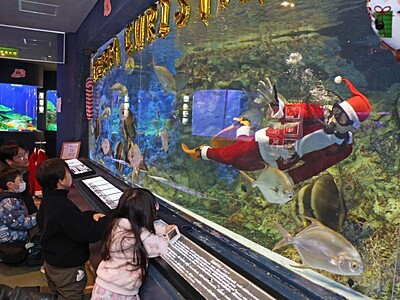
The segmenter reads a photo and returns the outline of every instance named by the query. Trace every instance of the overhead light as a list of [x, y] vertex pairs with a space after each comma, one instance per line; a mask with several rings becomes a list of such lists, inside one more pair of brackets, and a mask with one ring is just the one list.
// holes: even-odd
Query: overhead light
[[23, 38], [23, 41], [25, 45], [38, 46], [40, 46], [51, 47], [52, 45], [51, 41], [47, 40], [36, 39], [28, 38]]
[[59, 5], [55, 5], [37, 2], [31, 1], [22, 0], [18, 0], [18, 3], [19, 11], [24, 12], [36, 14], [38, 14], [50, 16], [56, 16]]

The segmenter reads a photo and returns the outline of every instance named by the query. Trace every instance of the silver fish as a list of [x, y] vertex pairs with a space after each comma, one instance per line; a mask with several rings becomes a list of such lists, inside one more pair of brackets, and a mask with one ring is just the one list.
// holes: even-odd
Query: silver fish
[[148, 175], [151, 178], [157, 181], [167, 185], [175, 189], [195, 197], [206, 199], [210, 199], [210, 198], [203, 194], [187, 187], [183, 186], [180, 185], [176, 183], [165, 178], [156, 176]]
[[112, 154], [110, 143], [108, 139], [106, 138], [104, 138], [102, 143], [101, 146], [102, 151], [104, 155], [109, 156], [113, 155]]
[[144, 159], [146, 151], [146, 148], [144, 151], [143, 156], [138, 145], [139, 144], [133, 143], [129, 138], [129, 142], [127, 143], [126, 160], [129, 164], [129, 166], [133, 169], [132, 174], [132, 178], [136, 180], [139, 178], [139, 173], [141, 169], [144, 170], [148, 170], [147, 166]]
[[100, 119], [108, 119], [111, 115], [111, 109], [110, 107], [106, 107], [102, 112], [100, 116]]
[[126, 108], [126, 102], [125, 104], [124, 102], [120, 104], [118, 112], [119, 113], [119, 117], [121, 121], [125, 120], [129, 115], [129, 109]]
[[276, 228], [279, 230], [283, 237], [275, 246], [272, 250], [274, 251], [290, 244], [295, 247], [302, 260], [302, 265], [294, 267], [303, 268], [308, 268], [310, 267], [325, 270], [332, 273], [342, 275], [362, 275], [364, 267], [360, 255], [352, 244], [348, 240], [338, 233], [327, 227], [317, 220], [309, 217], [305, 217], [312, 223], [295, 236], [291, 236], [281, 225], [275, 223]]
[[130, 75], [131, 74], [133, 73], [135, 66], [135, 62], [133, 58], [132, 57], [128, 57], [128, 58], [125, 64], [125, 70], [126, 74]]
[[288, 178], [283, 171], [280, 170], [269, 165], [266, 165], [260, 176], [255, 180], [253, 179], [243, 171], [239, 172], [250, 182], [252, 187], [258, 187], [266, 201], [272, 203], [278, 203], [283, 204], [293, 199], [294, 191], [292, 185]]
[[159, 65], [155, 65], [153, 59], [153, 63], [150, 64], [153, 65], [155, 74], [158, 80], [162, 86], [165, 91], [175, 94], [186, 86], [190, 78], [190, 74], [183, 72], [178, 72], [178, 73], [174, 75], [164, 66]]
[[161, 138], [162, 148], [162, 149], [164, 152], [168, 152], [169, 148], [169, 140], [167, 132], [164, 128], [163, 130], [159, 132], [158, 136], [156, 137], [156, 141]]
[[154, 65], [154, 70], [157, 78], [160, 83], [165, 90], [172, 93], [176, 93], [176, 82], [174, 77], [172, 73], [164, 66], [160, 66]]
[[126, 86], [118, 82], [114, 84], [111, 88], [113, 90], [119, 93], [121, 97], [127, 95], [128, 95], [128, 90]]

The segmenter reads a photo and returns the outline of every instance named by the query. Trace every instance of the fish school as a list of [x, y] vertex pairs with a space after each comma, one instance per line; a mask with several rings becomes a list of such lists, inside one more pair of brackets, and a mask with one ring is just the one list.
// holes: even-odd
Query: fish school
[[[315, 7], [311, 0], [289, 2], [201, 0], [153, 1], [93, 0], [81, 13], [74, 30], [35, 27], [35, 22], [47, 22], [48, 14], [27, 6], [17, 14], [28, 13], [26, 24], [0, 19], [0, 28], [10, 40], [0, 45], [0, 287], [0, 293], [12, 299], [41, 297], [47, 299], [276, 299], [394, 299], [400, 297], [397, 265], [398, 239], [398, 171], [400, 152], [398, 141], [400, 105], [396, 80], [398, 38], [392, 25], [397, 23], [396, 5], [377, 0], [348, 6], [335, 1]], [[68, 16], [67, 0], [60, 5], [40, 4], [42, 9], [57, 9]], [[352, 12], [358, 16], [358, 30], [346, 26]], [[10, 39], [19, 34], [33, 36], [25, 39], [26, 48]], [[379, 82], [369, 76], [374, 72], [379, 73]]]

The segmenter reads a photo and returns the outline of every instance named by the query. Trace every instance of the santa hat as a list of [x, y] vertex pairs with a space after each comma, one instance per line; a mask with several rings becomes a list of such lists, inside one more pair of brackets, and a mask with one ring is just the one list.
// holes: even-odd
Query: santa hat
[[337, 76], [334, 80], [338, 85], [343, 80], [346, 84], [353, 96], [345, 101], [338, 104], [345, 112], [350, 119], [354, 122], [352, 126], [355, 128], [359, 128], [362, 122], [366, 120], [370, 113], [371, 106], [366, 96], [359, 92], [348, 79], [342, 78], [341, 76]]

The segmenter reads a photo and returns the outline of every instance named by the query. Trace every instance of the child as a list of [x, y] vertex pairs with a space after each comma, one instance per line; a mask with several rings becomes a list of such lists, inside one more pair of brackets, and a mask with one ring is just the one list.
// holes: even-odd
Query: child
[[7, 142], [0, 146], [0, 172], [4, 169], [9, 167], [17, 169], [23, 174], [23, 178], [26, 184], [26, 189], [22, 193], [22, 199], [24, 202], [29, 214], [35, 213], [38, 210], [35, 204], [32, 196], [30, 192], [29, 182], [30, 174], [28, 170], [29, 166], [29, 151], [25, 150], [21, 144], [14, 140], [7, 141]]
[[8, 168], [0, 172], [0, 249], [0, 257], [5, 263], [18, 264], [24, 260], [28, 252], [25, 246], [29, 241], [29, 234], [28, 230], [33, 229], [36, 225], [36, 214], [27, 215], [21, 194], [26, 188], [22, 173], [18, 169], [12, 168]]
[[89, 211], [81, 212], [77, 206], [67, 197], [68, 191], [72, 183], [72, 179], [69, 168], [64, 160], [57, 158], [53, 158], [43, 161], [37, 168], [36, 177], [43, 190], [43, 198], [37, 215], [38, 225], [42, 232], [41, 244], [44, 260], [44, 269], [48, 284], [52, 292], [58, 294], [58, 299], [65, 299], [72, 300], [77, 299], [81, 300], [86, 283], [87, 278], [84, 264], [89, 259], [89, 244], [100, 240], [106, 226], [106, 218], [101, 218], [104, 214], [98, 214], [94, 211]]
[[148, 258], [156, 257], [165, 254], [167, 250], [168, 242], [165, 236], [166, 230], [174, 227], [176, 225], [167, 225], [167, 228], [158, 225], [154, 226], [158, 204], [153, 194], [148, 190], [140, 188], [130, 188], [125, 190], [119, 201], [118, 205], [112, 215], [111, 220], [107, 228], [104, 236], [101, 254], [102, 260], [97, 270], [97, 275], [91, 299], [95, 300], [106, 299], [132, 299], [136, 300], [140, 299], [138, 294], [139, 290], [147, 275], [147, 268]]

